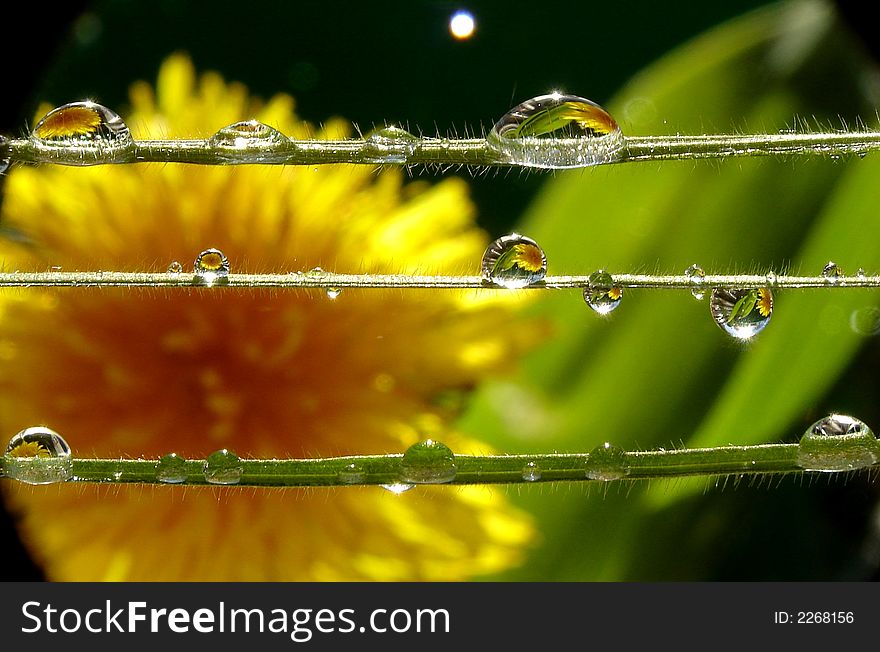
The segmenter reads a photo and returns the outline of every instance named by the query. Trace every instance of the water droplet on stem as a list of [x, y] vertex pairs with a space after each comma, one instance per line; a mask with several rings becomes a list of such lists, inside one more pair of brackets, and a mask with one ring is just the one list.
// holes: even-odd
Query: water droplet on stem
[[37, 124], [31, 132], [31, 137], [36, 144], [44, 148], [74, 147], [79, 148], [84, 154], [89, 153], [94, 156], [83, 156], [78, 163], [82, 165], [90, 165], [103, 162], [96, 159], [107, 157], [115, 161], [113, 154], [121, 154], [134, 147], [134, 142], [127, 126], [119, 115], [106, 107], [91, 101], [81, 101], [63, 105], [48, 112]]
[[38, 485], [65, 482], [72, 477], [72, 461], [70, 447], [61, 435], [46, 426], [34, 426], [22, 430], [12, 437], [6, 448], [3, 460], [5, 475], [13, 479], [29, 484]]
[[534, 482], [539, 481], [542, 477], [542, 472], [536, 461], [529, 461], [523, 466], [522, 473], [522, 479], [528, 482]]
[[871, 429], [862, 421], [846, 415], [832, 414], [814, 423], [801, 438], [798, 449], [797, 463], [803, 470], [826, 472], [847, 471], [869, 467], [880, 461], [880, 445]]
[[834, 261], [830, 261], [823, 266], [822, 275], [825, 278], [827, 283], [831, 285], [835, 285], [840, 283], [844, 274], [843, 270]]
[[194, 263], [195, 272], [194, 279], [194, 284], [199, 286], [210, 287], [227, 284], [230, 267], [228, 260], [224, 253], [218, 249], [210, 248], [201, 252], [196, 259]]
[[611, 275], [606, 270], [598, 270], [589, 276], [589, 286], [584, 289], [583, 294], [584, 299], [588, 306], [598, 314], [606, 315], [617, 309], [622, 299], [623, 289], [615, 284]]
[[380, 163], [406, 163], [415, 151], [419, 140], [413, 134], [397, 126], [386, 126], [370, 132], [365, 139], [364, 155], [369, 162]]
[[179, 484], [185, 482], [187, 478], [186, 465], [186, 461], [175, 453], [170, 453], [161, 457], [157, 463], [156, 468], [156, 477], [159, 482], [167, 484]]
[[508, 111], [493, 127], [486, 141], [511, 162], [522, 166], [548, 169], [575, 168], [607, 163], [616, 160], [624, 147], [625, 140], [617, 123], [609, 113], [596, 103], [578, 96], [552, 93], [527, 100]]
[[[696, 264], [691, 264], [685, 271], [685, 276], [694, 283], [701, 286], [705, 277], [705, 272], [702, 267]], [[701, 301], [705, 296], [705, 291], [700, 287], [691, 288], [691, 293], [694, 298]]]
[[221, 449], [210, 454], [207, 458], [204, 465], [204, 475], [206, 480], [209, 484], [222, 485], [234, 485], [239, 483], [242, 475], [243, 469], [240, 458], [233, 452], [226, 449]]
[[586, 477], [592, 480], [609, 481], [621, 479], [629, 475], [630, 470], [625, 451], [609, 442], [605, 443], [591, 450], [586, 465]]
[[710, 310], [713, 318], [720, 328], [735, 338], [744, 340], [750, 338], [765, 328], [769, 322], [773, 312], [773, 296], [770, 288], [732, 289], [715, 288], [712, 292], [710, 299]]
[[454, 454], [445, 444], [431, 439], [427, 439], [409, 447], [403, 456], [400, 466], [400, 481], [409, 484], [424, 484], [447, 483], [455, 479], [457, 468]]
[[547, 259], [541, 247], [533, 239], [514, 233], [497, 239], [489, 245], [482, 258], [481, 271], [483, 279], [495, 285], [510, 289], [524, 288], [539, 282], [545, 277], [547, 269]]

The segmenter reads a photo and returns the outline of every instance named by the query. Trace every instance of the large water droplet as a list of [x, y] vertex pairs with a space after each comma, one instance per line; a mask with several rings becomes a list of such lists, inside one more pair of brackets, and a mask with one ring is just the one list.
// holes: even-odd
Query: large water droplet
[[233, 452], [226, 449], [221, 449], [210, 454], [207, 458], [204, 465], [204, 475], [206, 480], [209, 484], [222, 485], [234, 485], [240, 482], [243, 469], [240, 458]]
[[[114, 152], [123, 152], [134, 145], [129, 129], [119, 115], [106, 107], [90, 101], [82, 101], [67, 104], [52, 110], [39, 121], [32, 131], [32, 138], [38, 145], [46, 147], [75, 147], [111, 156]], [[95, 164], [97, 160], [84, 159], [79, 162], [83, 165]]]
[[523, 467], [521, 475], [523, 479], [528, 482], [534, 482], [539, 481], [542, 477], [542, 473], [539, 465], [534, 461], [528, 461]]
[[612, 277], [606, 270], [599, 270], [590, 275], [589, 280], [590, 285], [584, 289], [583, 296], [586, 303], [597, 313], [601, 315], [606, 315], [616, 309], [620, 304], [622, 299], [623, 289], [615, 285]]
[[156, 468], [156, 477], [159, 482], [167, 484], [179, 484], [185, 482], [187, 478], [186, 465], [185, 459], [174, 453], [170, 453], [161, 457], [157, 463]]
[[773, 297], [770, 288], [748, 289], [723, 289], [717, 288], [712, 291], [710, 299], [710, 310], [715, 321], [724, 331], [738, 339], [746, 339], [750, 338], [765, 328], [769, 322], [773, 312]]
[[216, 285], [224, 285], [228, 283], [228, 278], [230, 267], [228, 260], [223, 252], [214, 248], [210, 248], [201, 252], [196, 259], [194, 265], [195, 271], [194, 280], [194, 284], [201, 286], [212, 287]]
[[622, 449], [606, 442], [591, 451], [586, 464], [586, 477], [593, 480], [608, 481], [616, 480], [626, 477], [630, 472], [626, 454]]
[[553, 93], [527, 100], [507, 112], [493, 127], [487, 138], [488, 144], [504, 154], [509, 161], [523, 166], [549, 169], [585, 167], [615, 161], [625, 145], [625, 140], [617, 123], [612, 116], [599, 105], [582, 97]]
[[396, 482], [391, 484], [380, 485], [382, 489], [383, 489], [397, 495], [401, 494], [410, 490], [414, 488], [415, 484], [406, 483], [400, 482]]
[[375, 130], [366, 136], [365, 141], [364, 155], [368, 161], [376, 163], [405, 163], [413, 155], [419, 140], [411, 133], [397, 126], [387, 126]]
[[844, 273], [840, 266], [830, 260], [824, 267], [822, 271], [822, 276], [825, 278], [827, 283], [831, 285], [839, 284], [842, 280]]
[[[685, 271], [685, 276], [695, 284], [702, 285], [705, 274], [703, 268], [696, 264], [691, 264]], [[697, 287], [691, 289], [691, 294], [698, 300], [703, 300], [705, 296], [705, 292], [702, 287], [696, 288]]]
[[66, 441], [56, 432], [45, 426], [36, 426], [24, 429], [13, 436], [6, 448], [3, 461], [5, 475], [11, 478], [29, 484], [40, 485], [68, 481], [72, 476], [72, 461], [70, 448]]
[[337, 476], [341, 484], [359, 484], [363, 482], [365, 478], [365, 472], [360, 463], [352, 462], [347, 464], [338, 472]]
[[447, 483], [455, 479], [457, 468], [454, 454], [445, 444], [431, 439], [410, 446], [404, 454], [400, 466], [400, 477], [401, 481], [408, 484]]
[[241, 150], [254, 149], [271, 151], [279, 146], [291, 142], [288, 138], [272, 127], [256, 120], [249, 120], [235, 123], [220, 129], [209, 140], [209, 144], [214, 147], [235, 150]]
[[880, 460], [880, 445], [871, 429], [862, 421], [846, 415], [833, 414], [814, 423], [801, 438], [797, 456], [797, 465], [808, 471], [834, 472], [853, 470], [872, 466]]
[[516, 233], [499, 238], [490, 244], [483, 256], [481, 266], [482, 277], [493, 284], [510, 289], [524, 288], [539, 282], [545, 277], [547, 269], [547, 259], [541, 247], [532, 239]]

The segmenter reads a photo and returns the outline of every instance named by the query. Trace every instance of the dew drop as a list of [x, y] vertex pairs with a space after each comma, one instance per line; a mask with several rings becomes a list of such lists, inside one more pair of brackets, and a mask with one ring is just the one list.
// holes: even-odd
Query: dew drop
[[846, 415], [833, 414], [814, 423], [806, 432], [800, 440], [797, 456], [797, 464], [802, 468], [809, 471], [831, 472], [846, 471], [864, 468], [874, 465], [880, 460], [880, 446], [872, 430], [862, 421]]
[[547, 269], [547, 259], [541, 247], [532, 239], [515, 232], [497, 239], [489, 245], [482, 258], [481, 269], [483, 279], [495, 285], [510, 289], [519, 289], [538, 283], [545, 277]]
[[586, 477], [592, 480], [609, 481], [621, 479], [629, 475], [630, 471], [625, 452], [620, 448], [606, 442], [591, 451], [586, 464]]
[[226, 449], [221, 449], [210, 454], [207, 458], [204, 465], [204, 475], [206, 480], [209, 484], [220, 485], [234, 485], [240, 482], [243, 469], [240, 458], [233, 452]]
[[[685, 270], [685, 276], [694, 283], [698, 285], [702, 285], [705, 274], [703, 268], [696, 264], [693, 264]], [[691, 294], [699, 301], [703, 300], [705, 296], [705, 291], [700, 287], [691, 288]]]
[[258, 162], [262, 160], [269, 160], [278, 149], [291, 142], [289, 138], [274, 128], [256, 120], [249, 120], [235, 123], [222, 128], [209, 139], [209, 145], [220, 151], [219, 155], [221, 159], [227, 158], [223, 152], [228, 152], [228, 160], [238, 159], [237, 152], [248, 151], [249, 161]]
[[331, 288], [327, 288], [326, 293], [327, 297], [331, 300], [336, 300], [341, 294], [342, 290], [338, 288], [333, 287]]
[[534, 482], [539, 481], [542, 477], [542, 473], [538, 464], [534, 461], [529, 461], [523, 466], [522, 473], [522, 479], [528, 482]]
[[583, 294], [584, 299], [589, 306], [597, 313], [601, 315], [607, 315], [616, 309], [620, 304], [622, 299], [623, 289], [615, 285], [612, 277], [606, 270], [599, 270], [590, 275], [589, 280], [589, 286], [584, 289]]
[[6, 448], [3, 461], [5, 475], [11, 478], [28, 484], [39, 485], [63, 482], [71, 479], [73, 471], [70, 447], [58, 433], [44, 426], [37, 426], [24, 429], [13, 436]]
[[175, 260], [168, 265], [166, 271], [171, 274], [178, 275], [183, 272], [183, 267], [181, 263]]
[[823, 266], [822, 275], [826, 280], [829, 285], [835, 285], [840, 283], [844, 274], [843, 270], [834, 261], [830, 261]]
[[288, 138], [274, 128], [256, 120], [249, 120], [237, 122], [222, 128], [209, 138], [209, 144], [215, 147], [236, 149], [263, 148], [290, 142]]
[[402, 482], [396, 482], [391, 484], [380, 485], [382, 489], [383, 489], [397, 495], [401, 494], [410, 490], [414, 488], [415, 484], [406, 483]]
[[338, 479], [340, 483], [350, 485], [363, 483], [365, 476], [365, 472], [361, 465], [355, 462], [352, 462], [345, 465], [337, 474]]
[[455, 479], [457, 468], [454, 454], [449, 447], [442, 443], [431, 439], [427, 439], [409, 447], [403, 456], [400, 466], [400, 481], [410, 484], [419, 484], [448, 483]]
[[867, 276], [866, 272], [861, 266], [857, 271], [856, 273], [856, 277], [860, 279], [865, 279]]
[[750, 338], [765, 328], [769, 322], [773, 312], [773, 297], [770, 288], [746, 289], [723, 289], [717, 288], [712, 291], [710, 299], [710, 308], [712, 316], [720, 328], [735, 338], [744, 340]]
[[[116, 152], [124, 152], [135, 145], [127, 126], [119, 115], [106, 107], [90, 101], [81, 101], [63, 105], [50, 111], [37, 123], [31, 134], [33, 141], [43, 147], [76, 147], [96, 153], [109, 154]], [[85, 166], [99, 161], [83, 159], [79, 162]]]
[[186, 460], [175, 453], [170, 453], [161, 457], [157, 463], [156, 468], [156, 477], [159, 482], [167, 484], [179, 484], [185, 482], [187, 478], [186, 465]]
[[771, 270], [766, 275], [766, 280], [769, 287], [775, 287], [779, 278], [775, 272]]
[[396, 126], [386, 126], [370, 132], [365, 139], [364, 155], [369, 162], [380, 163], [404, 163], [414, 154], [418, 141], [417, 137], [406, 130]]
[[194, 280], [194, 284], [201, 286], [210, 287], [227, 284], [230, 267], [228, 260], [223, 252], [214, 248], [210, 248], [201, 252], [196, 259], [194, 265], [195, 271]]
[[508, 111], [493, 127], [487, 138], [489, 145], [504, 154], [509, 162], [528, 167], [552, 169], [586, 167], [616, 161], [626, 142], [617, 123], [605, 109], [591, 101], [581, 97], [556, 92], [527, 100]]

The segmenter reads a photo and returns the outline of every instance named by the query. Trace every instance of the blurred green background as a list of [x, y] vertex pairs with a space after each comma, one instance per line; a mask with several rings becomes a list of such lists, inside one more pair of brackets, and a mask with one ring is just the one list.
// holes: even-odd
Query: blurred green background
[[[880, 84], [871, 51], [877, 45], [858, 34], [870, 24], [857, 8], [814, 1], [772, 6], [730, 23], [764, 3], [659, 3], [369, 2], [236, 3], [108, 0], [67, 5], [54, 16], [39, 16], [45, 46], [17, 65], [7, 86], [2, 132], [21, 133], [40, 99], [59, 104], [86, 97], [120, 108], [133, 79], [153, 80], [159, 63], [170, 51], [187, 50], [200, 70], [215, 69], [266, 97], [281, 90], [295, 95], [300, 115], [314, 123], [339, 114], [363, 128], [392, 121], [429, 135], [486, 130], [511, 105], [556, 88], [608, 105], [627, 134], [792, 129], [796, 114], [826, 128], [855, 124], [857, 116], [875, 126]], [[877, 338], [851, 328], [852, 313], [875, 306], [878, 297], [862, 291], [778, 293], [775, 318], [754, 344], [734, 344], [712, 323], [707, 306], [686, 293], [632, 292], [608, 320], [593, 316], [576, 293], [553, 293], [532, 309], [555, 324], [555, 338], [528, 358], [517, 377], [494, 380], [476, 391], [461, 426], [506, 452], [587, 450], [606, 440], [630, 449], [795, 440], [811, 422], [832, 411], [847, 412], [878, 425]], [[880, 270], [880, 228], [875, 224], [878, 160], [743, 160], [632, 165], [552, 174], [492, 172], [471, 179], [481, 223], [495, 236], [517, 227], [542, 243], [553, 273], [586, 273], [600, 267], [614, 271], [678, 273], [696, 261], [710, 273], [793, 269], [815, 274], [831, 258], [851, 273], [861, 265], [871, 274]], [[574, 580], [878, 579], [880, 552], [877, 479], [863, 474], [851, 477], [793, 477], [714, 488], [714, 481], [515, 488], [510, 498], [535, 513], [543, 539], [523, 566], [495, 579]], [[449, 35], [448, 19], [459, 8], [473, 12], [477, 26], [473, 38], [458, 42]], [[39, 576], [20, 549], [9, 559], [23, 578]], [[14, 537], [7, 517], [4, 539]], [[8, 24], [35, 20], [9, 16]]]

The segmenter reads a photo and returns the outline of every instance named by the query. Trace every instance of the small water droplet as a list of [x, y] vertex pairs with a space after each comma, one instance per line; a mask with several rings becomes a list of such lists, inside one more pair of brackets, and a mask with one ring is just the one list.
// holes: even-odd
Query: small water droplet
[[834, 261], [830, 261], [823, 266], [822, 275], [828, 284], [833, 285], [840, 283], [844, 274], [843, 270]]
[[541, 247], [532, 239], [515, 232], [497, 239], [489, 245], [482, 258], [481, 269], [483, 279], [498, 286], [510, 289], [524, 288], [539, 282], [545, 277], [547, 269], [547, 259]]
[[852, 470], [869, 467], [880, 461], [880, 446], [872, 430], [862, 421], [846, 415], [833, 414], [814, 423], [801, 438], [798, 449], [797, 464], [802, 468], [810, 471], [833, 472]]
[[776, 273], [772, 270], [767, 273], [766, 278], [767, 284], [771, 287], [775, 287], [778, 281], [778, 277]]
[[[705, 274], [703, 268], [696, 264], [691, 264], [685, 271], [685, 276], [695, 284], [702, 285]], [[700, 287], [696, 287], [690, 290], [694, 298], [700, 301], [704, 299], [705, 295], [705, 291]]]
[[181, 263], [175, 260], [168, 265], [166, 272], [170, 274], [178, 275], [183, 272], [183, 267]]
[[542, 478], [542, 473], [538, 464], [534, 461], [529, 461], [523, 466], [522, 475], [523, 480], [530, 482], [536, 482]]
[[620, 448], [606, 442], [591, 451], [586, 464], [586, 477], [593, 480], [609, 481], [621, 479], [629, 475], [630, 470], [625, 451]]
[[738, 339], [748, 339], [755, 335], [766, 327], [772, 315], [773, 307], [773, 296], [769, 288], [747, 289], [723, 289], [717, 288], [712, 291], [710, 299], [710, 308], [712, 316], [721, 329]]
[[413, 489], [416, 485], [400, 482], [396, 482], [396, 483], [381, 485], [380, 484], [381, 488], [394, 494], [398, 495]]
[[209, 138], [209, 145], [216, 147], [235, 149], [265, 148], [291, 142], [288, 138], [272, 127], [256, 120], [249, 120], [237, 122], [222, 128]]
[[334, 287], [335, 288], [327, 288], [326, 293], [327, 297], [331, 300], [337, 299], [341, 294], [342, 290]]
[[196, 259], [194, 265], [195, 271], [194, 280], [194, 284], [201, 286], [212, 287], [216, 285], [224, 285], [228, 283], [228, 278], [230, 267], [228, 260], [223, 252], [214, 248], [210, 248], [201, 252]]
[[240, 458], [233, 452], [226, 449], [221, 449], [210, 454], [207, 458], [204, 465], [204, 475], [206, 480], [209, 484], [222, 485], [234, 485], [240, 482], [243, 469]]
[[431, 439], [427, 439], [409, 447], [401, 459], [400, 470], [400, 480], [408, 484], [447, 483], [455, 479], [457, 468], [454, 454], [445, 444]]
[[533, 98], [518, 105], [506, 113], [493, 127], [487, 138], [488, 143], [506, 156], [509, 161], [523, 166], [550, 169], [585, 167], [615, 161], [624, 147], [625, 141], [617, 122], [607, 111], [597, 104], [584, 98], [558, 92]]
[[417, 137], [404, 129], [396, 126], [386, 126], [370, 132], [365, 139], [364, 155], [368, 161], [376, 163], [405, 163], [415, 151], [418, 141]]
[[307, 277], [320, 279], [329, 276], [329, 273], [320, 267], [314, 267], [305, 274]]
[[167, 484], [179, 484], [185, 482], [187, 478], [186, 465], [186, 460], [175, 453], [170, 453], [161, 457], [157, 463], [156, 468], [156, 476], [159, 482]]
[[3, 460], [5, 475], [13, 479], [29, 484], [40, 485], [64, 482], [70, 479], [73, 474], [71, 453], [69, 445], [58, 433], [45, 426], [36, 426], [24, 429], [13, 436], [6, 448]]
[[857, 278], [861, 279], [865, 279], [867, 276], [867, 274], [863, 267], [859, 267], [856, 273]]
[[597, 313], [601, 315], [607, 315], [616, 309], [620, 304], [622, 299], [623, 289], [615, 285], [612, 277], [606, 270], [599, 270], [590, 275], [589, 280], [590, 285], [584, 289], [583, 294], [584, 299], [589, 306]]
[[337, 477], [342, 484], [359, 484], [363, 482], [365, 478], [365, 472], [361, 465], [355, 462], [351, 462], [346, 465], [338, 472]]
[[[74, 147], [111, 157], [114, 152], [123, 153], [135, 145], [127, 126], [118, 114], [99, 104], [89, 101], [81, 101], [67, 104], [52, 110], [43, 117], [34, 128], [31, 134], [33, 141], [42, 147]], [[99, 162], [85, 157], [79, 163], [85, 166]]]

